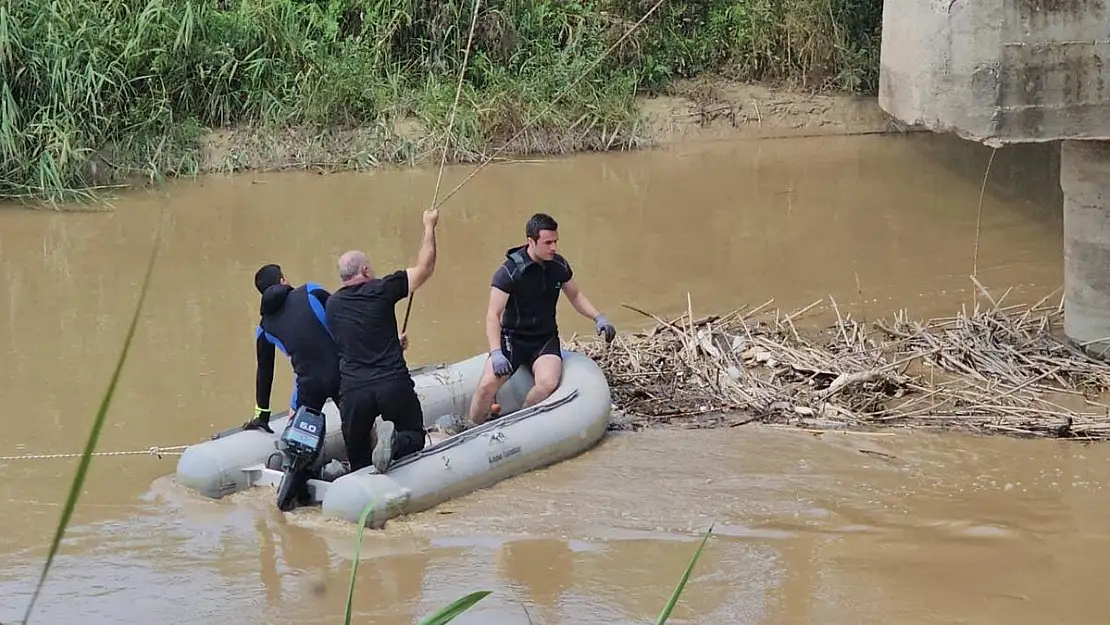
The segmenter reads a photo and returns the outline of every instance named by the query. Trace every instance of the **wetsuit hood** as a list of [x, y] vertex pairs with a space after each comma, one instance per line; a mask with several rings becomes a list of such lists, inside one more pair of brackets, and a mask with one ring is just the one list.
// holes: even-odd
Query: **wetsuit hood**
[[287, 284], [277, 284], [267, 288], [263, 293], [261, 298], [260, 313], [262, 315], [269, 314], [281, 309], [293, 287]]

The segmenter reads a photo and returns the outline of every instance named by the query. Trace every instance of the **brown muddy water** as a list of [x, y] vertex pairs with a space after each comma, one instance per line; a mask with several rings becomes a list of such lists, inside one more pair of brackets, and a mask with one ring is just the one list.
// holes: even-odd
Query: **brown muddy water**
[[[355, 599], [355, 622], [406, 625], [463, 593], [485, 587], [496, 592], [457, 623], [649, 623], [660, 610], [707, 525], [717, 529], [672, 622], [719, 624], [1004, 623], [1008, 625], [1100, 622], [1110, 607], [1099, 568], [1110, 556], [1104, 476], [1110, 447], [919, 434], [814, 436], [805, 432], [748, 427], [724, 431], [676, 430], [614, 435], [580, 458], [509, 481], [367, 534]], [[490, 275], [533, 211], [551, 211], [562, 224], [562, 248], [584, 289], [620, 328], [644, 323], [621, 302], [666, 315], [684, 311], [689, 292], [696, 314], [775, 300], [782, 307], [800, 307], [832, 293], [842, 308], [873, 316], [907, 306], [914, 315], [942, 315], [969, 301], [980, 181], [989, 151], [953, 138], [918, 135], [712, 143], [660, 151], [492, 166], [481, 173], [442, 209], [438, 274], [416, 297], [410, 329], [410, 363], [461, 359], [484, 349], [481, 324]], [[161, 209], [165, 233], [151, 292], [99, 449], [135, 450], [194, 442], [250, 416], [253, 377], [254, 269], [264, 262], [279, 261], [295, 283], [310, 279], [335, 287], [334, 257], [351, 246], [366, 249], [381, 272], [410, 263], [417, 250], [421, 210], [431, 199], [435, 171], [393, 171], [367, 175], [248, 175], [175, 184], [163, 192], [131, 195], [107, 214], [56, 214], [0, 209], [0, 340], [5, 408], [0, 456], [79, 452], [126, 330]], [[303, 509], [283, 517], [262, 490], [211, 503], [173, 487], [174, 457], [98, 457], [33, 621], [56, 624], [79, 614], [83, 623], [341, 623], [354, 529]], [[1013, 301], [1038, 299], [1061, 285], [1059, 197], [1051, 151], [1040, 147], [1007, 151], [994, 161], [996, 181], [984, 199], [979, 278], [994, 290], [1014, 286]], [[0, 460], [0, 622], [20, 619], [44, 557], [76, 460]], [[284, 402], [291, 388], [288, 366], [279, 366], [273, 401]], [[563, 306], [565, 334], [591, 327]], [[450, 169], [444, 183], [449, 190], [471, 169]]]

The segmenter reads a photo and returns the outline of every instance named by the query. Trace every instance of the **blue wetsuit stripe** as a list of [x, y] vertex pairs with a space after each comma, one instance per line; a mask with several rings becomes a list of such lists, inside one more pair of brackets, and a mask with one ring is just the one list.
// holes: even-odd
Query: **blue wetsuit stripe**
[[334, 339], [327, 322], [326, 313], [325, 309], [321, 302], [312, 295], [312, 291], [318, 289], [322, 289], [321, 285], [310, 282], [306, 282], [305, 287], [310, 307], [317, 319], [327, 332]]
[[263, 331], [264, 336], [268, 341], [272, 343], [284, 354], [285, 354], [288, 358], [289, 354], [283, 343], [275, 336], [267, 332]]

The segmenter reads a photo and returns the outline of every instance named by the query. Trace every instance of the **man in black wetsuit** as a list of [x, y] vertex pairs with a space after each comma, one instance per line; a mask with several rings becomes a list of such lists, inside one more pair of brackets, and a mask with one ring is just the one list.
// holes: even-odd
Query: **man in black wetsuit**
[[255, 273], [255, 285], [261, 295], [260, 321], [256, 331], [256, 395], [255, 418], [244, 425], [244, 429], [260, 429], [273, 433], [268, 424], [271, 415], [269, 409], [275, 361], [275, 346], [289, 357], [295, 376], [295, 388], [290, 407], [291, 411], [303, 406], [320, 411], [329, 397], [336, 401], [339, 390], [339, 364], [337, 348], [329, 331], [325, 312], [330, 293], [321, 286], [310, 282], [295, 288], [288, 284], [280, 267], [274, 264], [266, 264]]
[[[338, 273], [344, 285], [329, 298], [326, 310], [330, 327], [337, 343], [340, 361], [340, 409], [344, 439], [352, 473], [371, 464], [381, 473], [385, 473], [393, 460], [420, 451], [425, 445], [425, 431], [421, 406], [403, 354], [403, 347], [397, 334], [396, 304], [422, 286], [433, 275], [436, 259], [435, 229], [438, 219], [438, 210], [428, 210], [423, 215], [424, 234], [416, 265], [377, 278], [365, 253], [349, 250], [338, 259]], [[371, 441], [376, 429], [376, 443]]]
[[558, 224], [549, 214], [536, 213], [526, 223], [526, 245], [507, 250], [506, 259], [493, 275], [486, 319], [486, 333], [491, 354], [470, 405], [469, 418], [476, 426], [490, 419], [489, 411], [497, 391], [520, 366], [530, 366], [535, 384], [525, 397], [524, 406], [531, 406], [548, 397], [558, 387], [562, 372], [562, 355], [556, 315], [559, 294], [564, 292], [576, 311], [594, 321], [599, 335], [604, 334], [606, 342], [612, 342], [616, 329], [591, 303], [573, 280], [573, 272], [567, 260], [557, 252]]

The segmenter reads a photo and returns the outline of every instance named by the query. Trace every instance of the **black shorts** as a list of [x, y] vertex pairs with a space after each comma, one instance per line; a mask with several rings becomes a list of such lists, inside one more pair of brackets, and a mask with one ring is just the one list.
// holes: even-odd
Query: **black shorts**
[[501, 348], [503, 353], [508, 359], [514, 372], [521, 366], [531, 367], [535, 360], [544, 355], [553, 355], [562, 358], [560, 339], [558, 333], [536, 336], [524, 336], [502, 332], [501, 341]]

